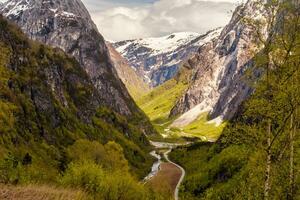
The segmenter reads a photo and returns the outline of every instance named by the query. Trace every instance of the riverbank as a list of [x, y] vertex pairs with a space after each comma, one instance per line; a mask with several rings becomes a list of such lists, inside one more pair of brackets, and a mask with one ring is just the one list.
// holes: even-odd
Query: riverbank
[[173, 199], [178, 200], [178, 195], [180, 186], [185, 176], [185, 170], [180, 166], [169, 159], [168, 155], [174, 147], [188, 145], [188, 143], [184, 144], [155, 142], [150, 141], [152, 145], [157, 149], [149, 154], [159, 159], [153, 164], [151, 172], [144, 180], [145, 184], [149, 184], [154, 190], [165, 193], [169, 194]]

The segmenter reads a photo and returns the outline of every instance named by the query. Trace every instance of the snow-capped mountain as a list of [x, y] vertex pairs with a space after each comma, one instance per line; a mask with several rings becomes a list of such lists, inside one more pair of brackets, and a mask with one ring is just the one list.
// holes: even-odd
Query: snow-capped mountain
[[83, 3], [79, 0], [9, 0], [0, 7], [0, 12], [10, 20], [18, 24], [27, 35], [32, 39], [42, 42], [51, 46], [60, 48], [70, 55], [74, 56], [87, 73], [100, 94], [100, 104], [111, 108], [121, 114], [128, 115], [139, 110], [128, 93], [124, 85], [119, 78], [111, 60], [107, 47], [103, 38], [96, 27]]
[[[266, 13], [263, 11], [261, 6], [254, 1], [249, 1], [244, 5], [239, 6], [233, 14], [231, 21], [222, 31], [220, 35], [215, 42], [209, 42], [202, 46], [199, 51], [189, 62], [196, 63], [190, 87], [177, 103], [171, 112], [172, 116], [182, 115], [171, 126], [178, 127], [184, 126], [197, 119], [200, 114], [206, 112], [210, 112], [211, 118], [219, 122], [223, 120], [231, 119], [237, 111], [241, 103], [250, 96], [252, 90], [244, 76], [247, 69], [253, 65], [253, 58], [260, 48], [255, 44], [254, 39], [256, 30], [253, 30], [253, 27], [246, 24], [243, 19], [248, 18], [250, 19], [265, 20]], [[259, 70], [254, 75], [259, 77]], [[264, 32], [267, 32], [267, 27], [265, 27]]]
[[174, 77], [178, 71], [180, 64], [185, 61], [193, 54], [198, 50], [200, 46], [218, 36], [223, 29], [219, 28], [202, 35], [195, 33], [187, 32], [175, 33], [167, 36], [161, 37], [132, 40], [117, 42], [113, 44], [117, 51], [121, 53], [129, 62], [130, 64], [144, 80], [148, 84], [153, 87], [157, 86]]

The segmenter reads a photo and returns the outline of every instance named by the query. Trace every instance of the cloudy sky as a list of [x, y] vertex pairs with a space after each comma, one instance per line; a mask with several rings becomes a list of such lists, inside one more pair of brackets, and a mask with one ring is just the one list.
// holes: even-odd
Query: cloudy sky
[[217, 27], [223, 26], [229, 21], [234, 9], [242, 0], [82, 0], [87, 7], [99, 29], [106, 39], [116, 41], [147, 37], [153, 37], [166, 35], [175, 32], [183, 32], [187, 31], [191, 32], [204, 33], [207, 31]]
[[236, 0], [83, 0], [90, 12], [101, 33], [103, 34], [106, 39], [117, 41], [121, 40], [148, 37], [163, 36], [175, 32], [183, 32], [187, 31], [192, 32], [204, 33], [209, 30], [220, 26], [224, 26], [230, 19], [232, 12], [239, 2]]

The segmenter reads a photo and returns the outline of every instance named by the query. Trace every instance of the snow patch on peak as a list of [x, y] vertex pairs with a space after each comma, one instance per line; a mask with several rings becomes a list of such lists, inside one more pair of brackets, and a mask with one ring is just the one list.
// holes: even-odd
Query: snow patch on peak
[[[68, 1], [69, 0], [59, 1], [55, 1], [45, 0], [41, 1], [33, 0], [10, 0], [0, 6], [0, 11], [5, 17], [12, 18], [18, 17], [23, 14], [26, 13], [26, 15], [30, 15], [30, 12], [36, 12], [32, 10], [43, 10], [43, 11], [47, 10], [51, 13], [53, 13], [55, 17], [68, 18], [74, 19], [82, 15], [82, 9], [84, 13], [84, 10], [78, 4], [78, 2], [82, 2], [80, 0]], [[73, 14], [76, 13], [78, 14]], [[48, 14], [43, 14], [46, 15]]]
[[29, 0], [23, 0], [21, 1], [8, 1], [5, 3], [3, 8], [0, 9], [2, 10], [9, 9], [9, 12], [5, 13], [4, 16], [17, 16], [22, 12], [26, 10], [31, 9], [30, 5], [29, 4]]
[[[57, 16], [68, 18], [76, 18], [76, 15], [72, 13], [64, 11], [57, 11], [57, 9], [53, 9], [51, 10], [55, 13], [55, 17], [59, 17]], [[53, 11], [54, 10], [56, 11]]]
[[192, 40], [195, 39], [201, 35], [197, 33], [185, 32], [181, 32], [179, 33], [174, 33], [166, 36], [160, 37], [154, 37], [136, 40], [134, 44], [140, 45], [153, 50], [152, 56], [153, 55], [155, 55], [176, 50], [179, 47], [188, 43]]
[[219, 28], [202, 35], [192, 32], [179, 32], [160, 37], [153, 37], [141, 39], [121, 41], [113, 44], [115, 48], [121, 55], [127, 59], [132, 67], [136, 68], [138, 73], [143, 77], [144, 81], [153, 87], [155, 87], [174, 77], [178, 70], [181, 63], [197, 52], [200, 46], [213, 40], [218, 38], [221, 32], [222, 28]]

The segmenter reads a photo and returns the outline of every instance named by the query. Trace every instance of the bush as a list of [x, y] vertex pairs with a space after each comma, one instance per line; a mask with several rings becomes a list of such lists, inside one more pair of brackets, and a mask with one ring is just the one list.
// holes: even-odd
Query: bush
[[96, 162], [97, 164], [104, 163], [103, 161], [106, 153], [105, 154], [104, 146], [98, 142], [94, 141], [91, 141], [83, 139], [79, 139], [71, 146], [67, 148], [67, 154], [70, 159], [75, 162], [80, 161], [88, 160]]
[[85, 161], [83, 162], [75, 163], [71, 163], [65, 173], [61, 180], [62, 185], [75, 188], [81, 188], [87, 192], [93, 195], [98, 194], [96, 193], [101, 193], [101, 189], [104, 187], [104, 172], [102, 168], [98, 165], [90, 161]]
[[157, 199], [160, 197], [156, 194], [151, 194], [149, 190], [141, 184], [131, 177], [129, 173], [124, 173], [123, 169], [119, 169], [123, 171], [106, 171], [100, 166], [91, 161], [82, 161], [84, 162], [71, 163], [66, 171], [64, 175], [61, 179], [61, 184], [66, 187], [76, 188], [81, 189], [96, 199], [111, 200], [116, 200], [120, 199], [125, 200], [138, 200]]
[[123, 172], [126, 173], [129, 171], [128, 161], [126, 159], [123, 152], [123, 148], [118, 144], [114, 142], [109, 142], [103, 146], [103, 145], [96, 141], [91, 141], [83, 139], [79, 139], [81, 140], [78, 140], [71, 146], [67, 149], [67, 154], [70, 159], [74, 162], [91, 161], [97, 164], [102, 166], [104, 169], [108, 169], [113, 171], [115, 170], [122, 169]]
[[100, 195], [101, 199], [110, 200], [116, 200], [120, 199], [125, 200], [133, 200], [148, 199], [146, 191], [144, 187], [136, 181], [129, 175], [124, 174], [120, 171], [121, 172], [115, 172], [112, 174], [108, 173], [106, 177], [104, 193]]
[[0, 183], [9, 184], [16, 184], [20, 182], [21, 177], [20, 173], [21, 171], [21, 167], [19, 162], [12, 154], [8, 154], [8, 156], [2, 160], [0, 162]]

